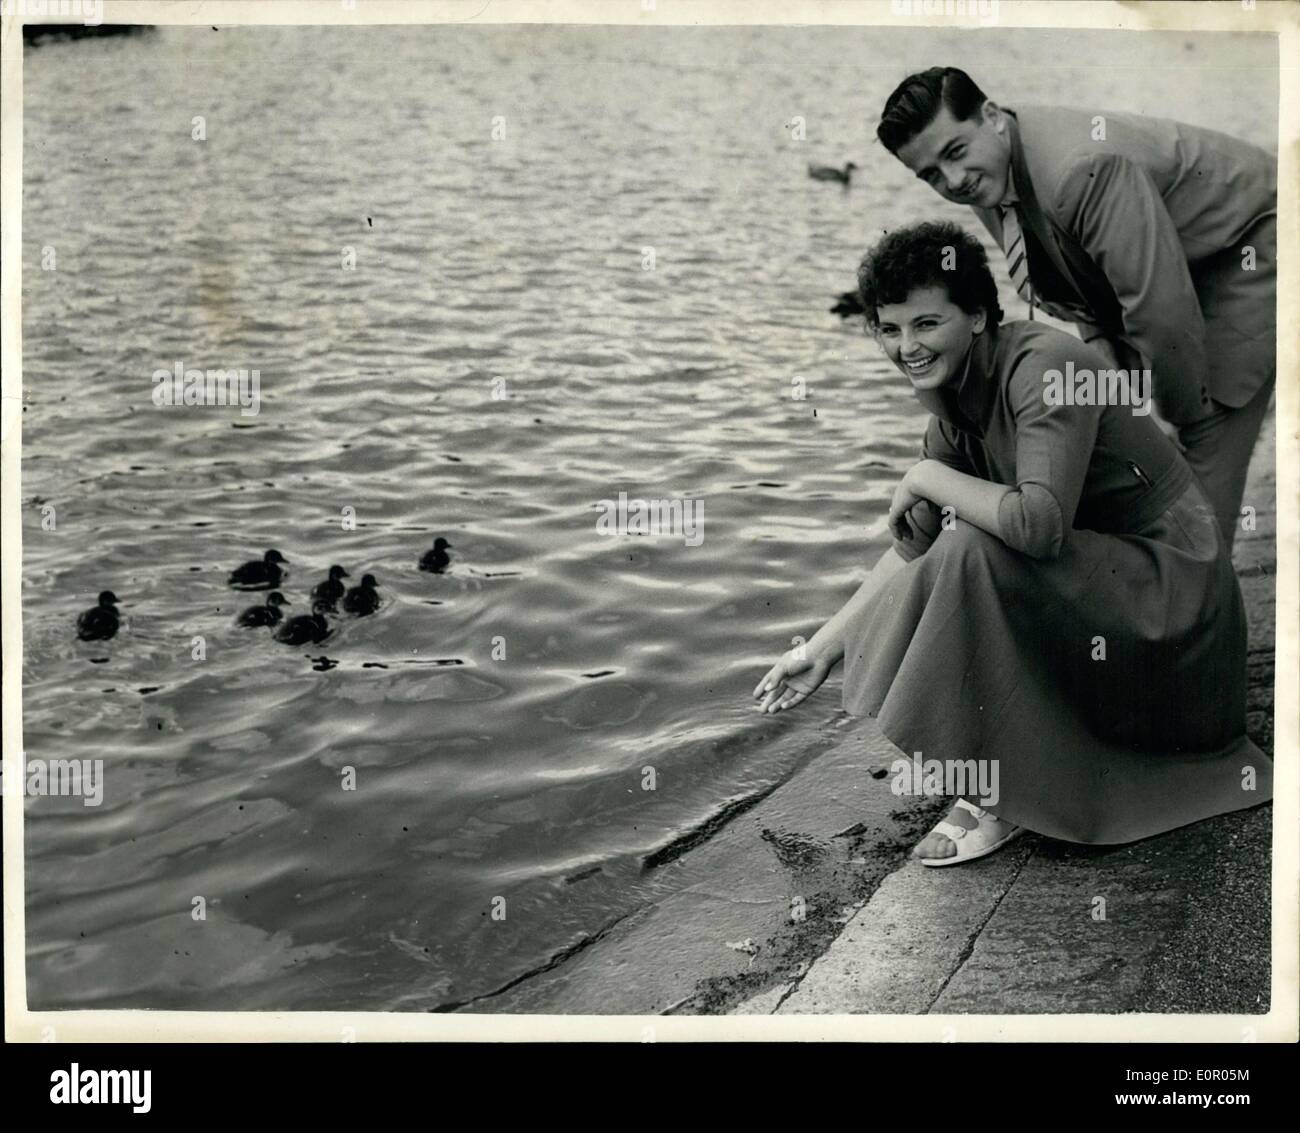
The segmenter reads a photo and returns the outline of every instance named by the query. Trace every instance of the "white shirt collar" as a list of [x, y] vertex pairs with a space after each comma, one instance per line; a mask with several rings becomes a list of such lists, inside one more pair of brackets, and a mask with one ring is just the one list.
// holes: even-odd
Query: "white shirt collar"
[[1015, 187], [1013, 175], [1009, 167], [1006, 192], [998, 207], [1003, 210], [1013, 207], [1019, 203], [1019, 198]]

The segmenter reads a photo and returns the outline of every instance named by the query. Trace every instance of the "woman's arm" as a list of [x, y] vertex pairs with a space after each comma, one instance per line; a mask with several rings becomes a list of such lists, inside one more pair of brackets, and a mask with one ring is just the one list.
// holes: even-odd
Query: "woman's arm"
[[884, 551], [867, 577], [842, 608], [821, 627], [805, 647], [808, 655], [824, 658], [833, 666], [843, 658], [845, 651], [843, 637], [844, 627], [871, 599], [883, 585], [905, 563], [892, 546]]
[[912, 534], [905, 515], [919, 499], [928, 500], [941, 510], [951, 507], [953, 515], [1004, 541], [999, 514], [1003, 498], [1012, 490], [1005, 486], [965, 473], [937, 460], [923, 459], [909, 470], [896, 492], [890, 509], [889, 522], [891, 530], [897, 538], [910, 539]]
[[844, 632], [846, 624], [905, 562], [891, 545], [881, 556], [867, 578], [844, 606], [821, 627], [811, 640], [801, 648], [787, 651], [760, 680], [753, 693], [760, 712], [773, 713], [794, 707], [814, 693], [845, 654]]
[[940, 452], [925, 451], [921, 462], [910, 470], [896, 491], [888, 520], [896, 536], [906, 541], [910, 532], [906, 514], [920, 498], [928, 500], [941, 511], [951, 506], [954, 516], [1000, 539], [1007, 547], [1036, 559], [1055, 559], [1062, 551], [1081, 497], [1101, 421], [1102, 407], [1085, 404], [1056, 404], [1044, 397], [1044, 374], [1065, 371], [1072, 359], [1078, 367], [1094, 368], [1102, 359], [1094, 350], [1063, 334], [1054, 335], [1018, 360], [1006, 383], [1006, 399], [1014, 415], [1016, 484], [1002, 485], [930, 457]]

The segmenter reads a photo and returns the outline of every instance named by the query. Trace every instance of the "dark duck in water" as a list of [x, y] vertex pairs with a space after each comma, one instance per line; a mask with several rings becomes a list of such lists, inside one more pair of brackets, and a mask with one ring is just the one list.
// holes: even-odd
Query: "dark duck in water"
[[115, 606], [118, 600], [113, 592], [105, 590], [98, 595], [98, 605], [80, 614], [77, 622], [78, 636], [81, 640], [104, 640], [112, 638], [118, 632], [120, 615]]
[[452, 547], [444, 537], [437, 537], [434, 542], [433, 548], [425, 553], [419, 561], [419, 570], [441, 574], [450, 563], [450, 558], [446, 551]]
[[847, 318], [864, 315], [865, 311], [860, 294], [856, 291], [842, 293], [834, 306], [830, 308], [831, 312], [839, 315], [843, 318]]
[[330, 634], [330, 628], [324, 616], [327, 608], [319, 603], [315, 603], [312, 615], [298, 615], [285, 622], [276, 633], [277, 641], [292, 645], [298, 645], [321, 642]]
[[328, 579], [317, 584], [312, 593], [313, 602], [321, 603], [333, 609], [344, 596], [345, 588], [340, 579], [350, 577], [344, 568], [338, 565], [334, 565], [330, 567]]
[[264, 605], [249, 607], [238, 618], [239, 625], [247, 627], [268, 626], [278, 625], [283, 616], [280, 606], [290, 604], [279, 591], [272, 591], [268, 596]]
[[378, 608], [380, 601], [376, 590], [377, 584], [375, 577], [369, 573], [362, 577], [361, 585], [348, 590], [343, 601], [344, 610], [350, 613], [361, 616], [373, 613]]
[[811, 179], [822, 181], [835, 181], [846, 186], [850, 184], [853, 171], [858, 168], [854, 162], [847, 162], [842, 170], [837, 167], [809, 164], [808, 169], [808, 174]]
[[229, 579], [230, 585], [245, 588], [275, 588], [279, 586], [284, 575], [279, 564], [288, 562], [278, 550], [272, 549], [266, 552], [262, 560], [248, 562], [231, 572]]

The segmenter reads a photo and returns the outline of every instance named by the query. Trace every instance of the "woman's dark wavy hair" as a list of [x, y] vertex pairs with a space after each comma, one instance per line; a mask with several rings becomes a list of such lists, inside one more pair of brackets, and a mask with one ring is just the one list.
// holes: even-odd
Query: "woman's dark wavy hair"
[[941, 106], [945, 106], [956, 121], [964, 121], [979, 115], [986, 97], [970, 76], [960, 69], [949, 67], [934, 67], [907, 77], [890, 95], [886, 101], [876, 135], [887, 150], [896, 155], [898, 149], [924, 130], [936, 117]]
[[889, 233], [866, 253], [858, 269], [858, 286], [868, 326], [873, 332], [879, 328], [878, 306], [905, 302], [914, 290], [934, 286], [942, 286], [953, 303], [970, 316], [985, 311], [990, 329], [995, 329], [1004, 316], [997, 298], [997, 288], [983, 248], [976, 239], [954, 223], [944, 221], [918, 223]]

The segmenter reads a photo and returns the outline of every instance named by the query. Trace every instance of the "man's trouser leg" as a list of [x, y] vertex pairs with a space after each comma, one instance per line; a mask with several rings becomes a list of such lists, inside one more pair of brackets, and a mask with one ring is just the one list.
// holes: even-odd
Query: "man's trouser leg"
[[1215, 402], [1215, 412], [1209, 417], [1179, 430], [1179, 438], [1186, 458], [1214, 509], [1230, 553], [1241, 522], [1241, 507], [1248, 467], [1276, 381], [1270, 378], [1246, 405], [1235, 409]]

